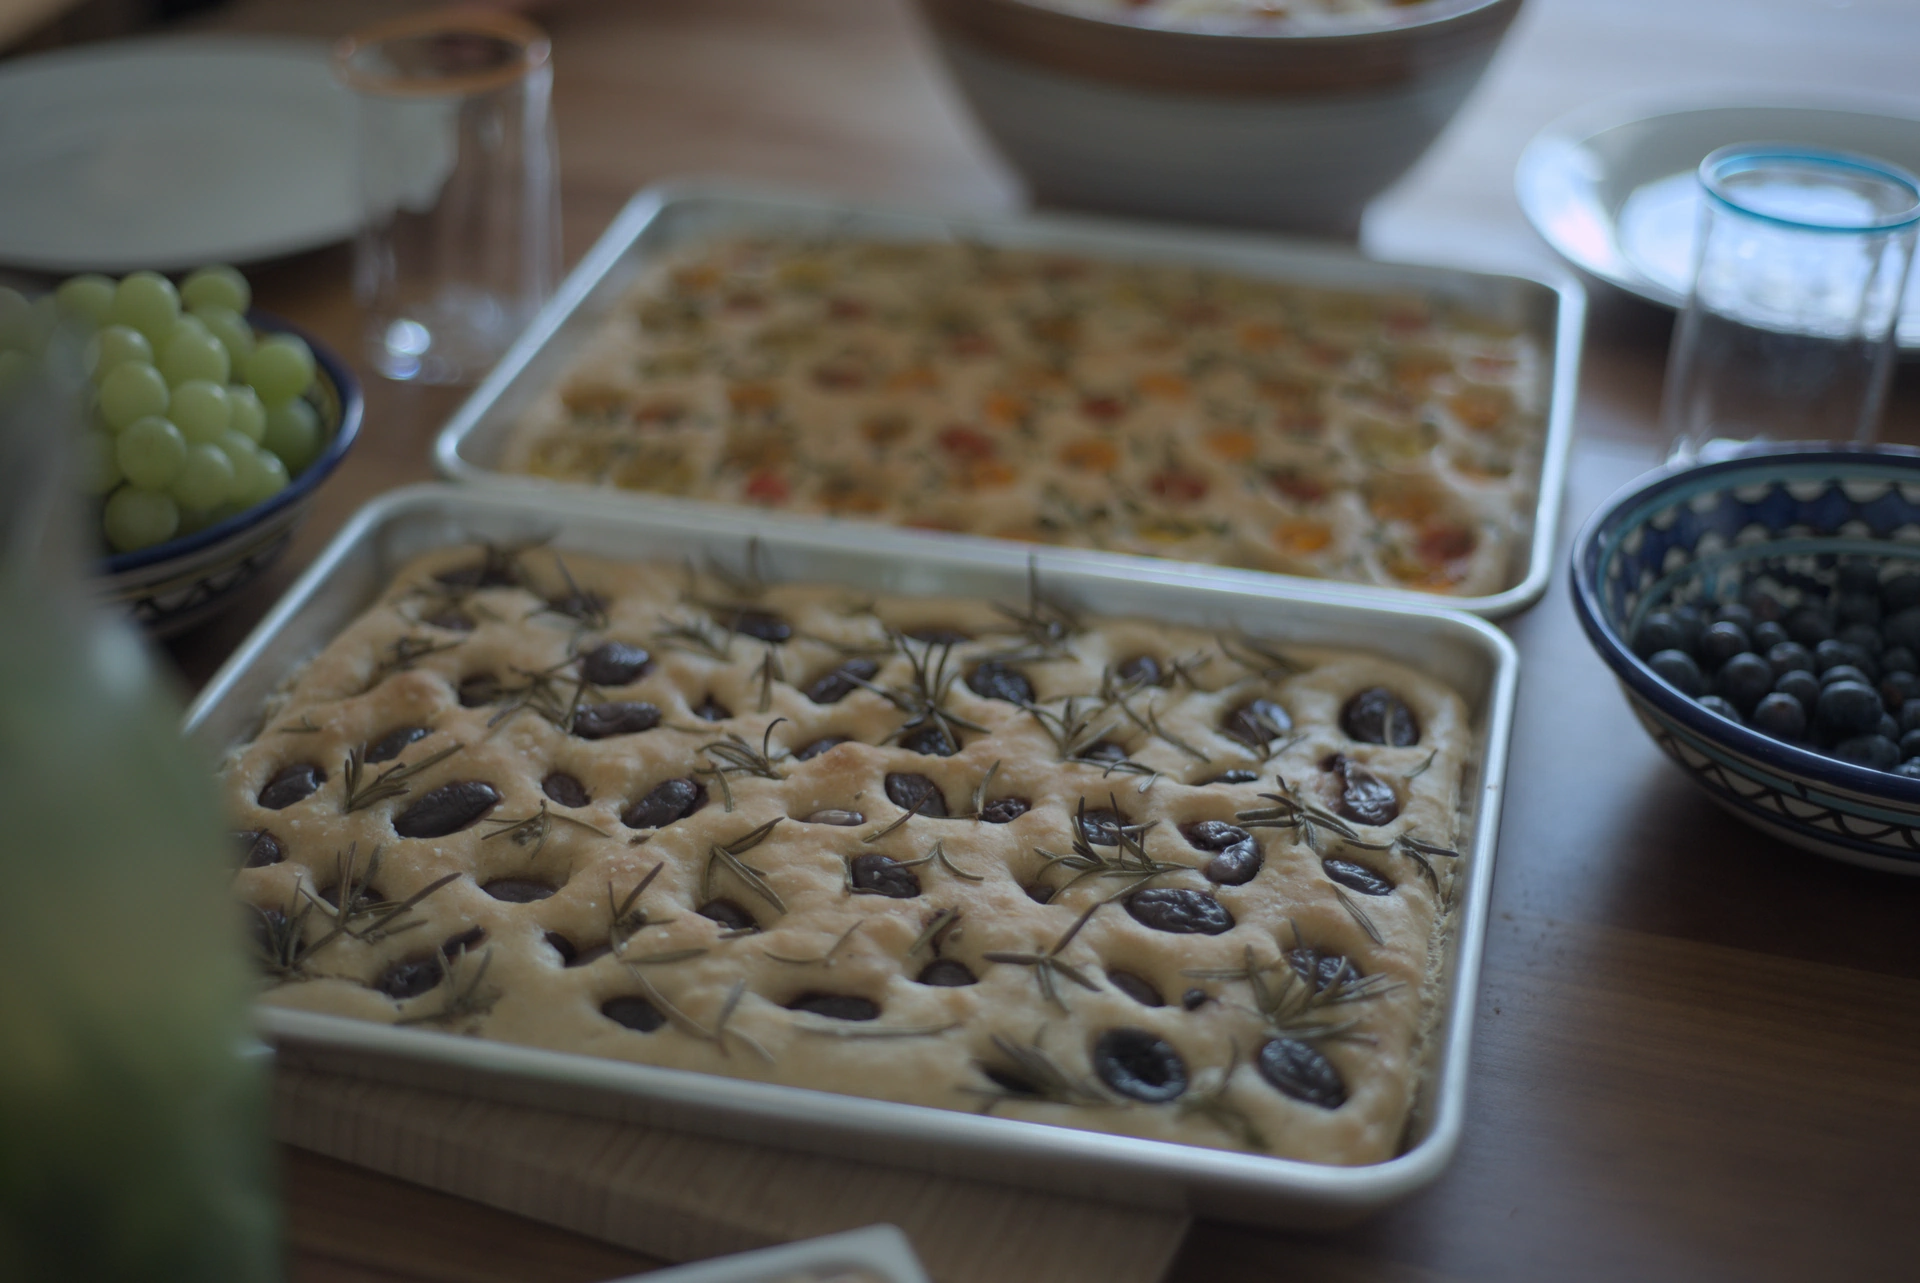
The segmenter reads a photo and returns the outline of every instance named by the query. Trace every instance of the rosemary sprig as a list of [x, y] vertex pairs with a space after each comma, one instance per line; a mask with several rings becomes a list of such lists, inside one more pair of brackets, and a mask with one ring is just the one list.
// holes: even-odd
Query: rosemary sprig
[[[778, 781], [787, 778], [775, 766], [770, 744], [771, 730], [788, 719], [777, 718], [764, 729], [762, 743], [758, 750], [736, 734], [729, 732], [724, 739], [704, 744], [698, 751], [706, 754], [717, 764], [692, 771], [695, 776], [714, 778], [723, 796], [724, 809], [730, 813], [735, 807], [728, 776], [738, 774]], [[696, 728], [674, 728], [692, 730]]]
[[1388, 850], [1393, 843], [1376, 843], [1365, 840], [1344, 820], [1323, 808], [1305, 800], [1283, 776], [1275, 776], [1281, 793], [1261, 793], [1260, 797], [1275, 802], [1276, 806], [1236, 813], [1236, 820], [1245, 828], [1290, 828], [1299, 830], [1308, 847], [1317, 854], [1321, 853], [1321, 834], [1323, 830], [1358, 848], [1372, 850]]
[[1116, 1103], [1093, 1083], [1068, 1073], [1040, 1047], [1044, 1028], [1036, 1032], [1031, 1044], [1016, 1043], [996, 1033], [991, 1036], [992, 1044], [1014, 1069], [1008, 1077], [1020, 1084], [1019, 1090], [1006, 1084], [1004, 1079], [995, 1077], [989, 1066], [981, 1066], [995, 1086], [988, 1090], [975, 1089], [975, 1093], [987, 1097], [981, 1112], [988, 1112], [1002, 1100], [1038, 1101], [1087, 1106], [1110, 1106]]
[[650, 923], [646, 911], [635, 908], [640, 898], [665, 867], [664, 861], [653, 866], [625, 896], [616, 900], [611, 880], [607, 883], [609, 918], [609, 942], [616, 953], [634, 935]]
[[502, 990], [496, 989], [483, 991], [481, 987], [491, 964], [493, 950], [490, 946], [482, 954], [471, 978], [462, 986], [453, 982], [455, 964], [469, 956], [463, 951], [452, 962], [436, 951], [434, 958], [450, 988], [440, 1008], [436, 1010], [402, 1018], [394, 1023], [401, 1026], [432, 1023], [446, 1023], [470, 1017], [476, 1018], [486, 1015], [502, 996]]
[[583, 829], [600, 837], [610, 839], [612, 835], [585, 821], [549, 809], [547, 801], [543, 799], [534, 814], [518, 819], [506, 817], [484, 817], [480, 823], [498, 826], [494, 832], [486, 834], [481, 841], [505, 836], [516, 846], [534, 845], [528, 856], [529, 863], [537, 858], [551, 834], [553, 821], [557, 821]]
[[928, 643], [916, 649], [904, 635], [891, 634], [895, 647], [908, 658], [909, 682], [903, 687], [885, 687], [848, 675], [849, 681], [886, 699], [909, 717], [882, 742], [892, 742], [921, 726], [931, 724], [939, 728], [950, 742], [956, 746], [960, 743], [959, 728], [984, 733], [986, 728], [960, 716], [945, 707], [953, 685], [959, 678], [959, 669], [951, 663], [952, 645]]
[[553, 558], [566, 586], [566, 595], [544, 599], [541, 605], [528, 613], [527, 619], [546, 613], [556, 614], [573, 620], [580, 632], [599, 631], [608, 627], [607, 600], [601, 593], [581, 590], [561, 556], [556, 551]]
[[821, 965], [830, 969], [838, 952], [864, 924], [864, 918], [852, 923], [823, 954], [814, 958], [797, 958], [777, 954], [770, 950], [763, 950], [763, 955], [774, 961], [794, 965]]
[[819, 1024], [795, 1022], [795, 1030], [800, 1033], [848, 1039], [875, 1038], [879, 1039], [936, 1036], [960, 1027], [965, 1022], [957, 1020], [939, 1025], [909, 1026], [885, 1026], [850, 1023], [843, 1021]]
[[1037, 721], [1052, 741], [1062, 760], [1106, 764], [1081, 756], [1087, 749], [1105, 738], [1115, 725], [1112, 721], [1096, 722], [1110, 710], [1107, 704], [1095, 702], [1089, 709], [1082, 709], [1079, 697], [1069, 696], [1060, 712], [1054, 712], [1036, 704], [1021, 705]]
[[730, 661], [733, 634], [706, 619], [692, 618], [685, 621], [668, 620], [666, 626], [656, 631], [653, 637], [664, 646], [724, 662]]
[[777, 648], [771, 643], [765, 643], [763, 658], [756, 671], [759, 679], [759, 692], [756, 711], [763, 714], [770, 710], [773, 682], [786, 682], [786, 677], [780, 662]]
[[1329, 883], [1337, 899], [1348, 913], [1376, 945], [1385, 943], [1382, 936], [1370, 917], [1345, 889], [1336, 883]]
[[665, 996], [640, 969], [641, 961], [679, 961], [679, 958], [659, 958], [637, 961], [622, 958], [643, 995], [674, 1027], [691, 1036], [715, 1044], [723, 1055], [729, 1054], [725, 1038], [730, 1035], [738, 1039], [771, 1064], [775, 1058], [758, 1041], [741, 1031], [729, 1028], [729, 1023], [745, 992], [745, 979], [737, 981], [724, 1001], [714, 1028], [710, 1030], [700, 1024]]
[[[1191, 978], [1246, 982], [1251, 988], [1256, 1010], [1274, 1032], [1309, 1040], [1333, 1039], [1346, 1035], [1358, 1022], [1326, 1019], [1326, 1009], [1373, 1000], [1399, 989], [1399, 982], [1382, 973], [1362, 976], [1349, 960], [1332, 979], [1324, 980], [1314, 971], [1304, 977], [1283, 952], [1274, 962], [1257, 964], [1251, 946], [1243, 950], [1244, 964], [1241, 968], [1184, 970], [1182, 974]], [[1278, 975], [1278, 982], [1269, 981], [1268, 975]]]
[[1227, 1092], [1238, 1063], [1238, 1047], [1230, 1043], [1228, 1061], [1218, 1072], [1218, 1077], [1208, 1086], [1200, 1086], [1197, 1074], [1194, 1088], [1180, 1098], [1176, 1109], [1180, 1115], [1202, 1117], [1239, 1141], [1244, 1147], [1260, 1152], [1270, 1152], [1272, 1147], [1247, 1114], [1227, 1098]]
[[1072, 837], [1070, 853], [1062, 854], [1035, 848], [1044, 861], [1036, 875], [1041, 876], [1056, 865], [1075, 870], [1077, 875], [1057, 890], [1056, 897], [1086, 878], [1123, 877], [1135, 880], [1121, 894], [1134, 889], [1164, 874], [1179, 871], [1191, 871], [1193, 866], [1175, 862], [1157, 860], [1147, 854], [1142, 840], [1158, 821], [1143, 826], [1115, 825], [1104, 830], [1114, 837], [1114, 854], [1110, 857], [1101, 854], [1088, 838], [1085, 820], [1085, 801], [1083, 797], [1079, 803], [1070, 830]]
[[960, 922], [962, 910], [951, 908], [946, 908], [938, 911], [912, 943], [907, 951], [908, 958], [917, 955], [922, 949], [931, 948], [934, 957], [938, 957], [944, 937]]
[[979, 823], [985, 804], [985, 795], [1001, 766], [1001, 760], [995, 758], [971, 793], [968, 815], [960, 818], [970, 818]]
[[350, 750], [344, 769], [343, 812], [348, 814], [381, 801], [402, 796], [410, 791], [409, 780], [461, 750], [465, 745], [457, 743], [408, 765], [397, 764], [384, 771], [372, 781], [365, 781], [364, 746], [357, 746]]
[[1036, 558], [1030, 557], [1028, 563], [1028, 595], [1024, 607], [1012, 607], [997, 603], [993, 608], [1010, 621], [1019, 640], [1014, 646], [992, 653], [991, 657], [1008, 662], [1031, 662], [1053, 660], [1071, 657], [1070, 640], [1082, 630], [1077, 616], [1065, 606], [1046, 597], [1041, 590]]
[[1438, 876], [1432, 862], [1432, 858], [1460, 859], [1459, 852], [1449, 848], [1426, 842], [1415, 837], [1410, 833], [1402, 833], [1392, 844], [1393, 850], [1413, 860], [1436, 892], [1440, 891]]
[[1127, 697], [1122, 695], [1115, 702], [1125, 716], [1141, 729], [1191, 757], [1203, 765], [1207, 764], [1212, 760], [1209, 756], [1186, 741], [1165, 730], [1159, 721], [1154, 702], [1150, 699], [1144, 720], [1131, 706]]
[[1403, 775], [1403, 779], [1409, 782], [1423, 774], [1431, 767], [1437, 756], [1438, 749], [1436, 746], [1418, 766]]
[[1303, 671], [1303, 666], [1285, 654], [1270, 640], [1251, 636], [1238, 630], [1217, 635], [1216, 641], [1221, 652], [1227, 659], [1260, 678], [1269, 680], [1295, 675]]
[[1059, 995], [1054, 979], [1056, 973], [1091, 992], [1099, 992], [1100, 986], [1079, 969], [1071, 964], [1061, 961], [1059, 956], [1071, 943], [1090, 919], [1107, 902], [1103, 900], [1090, 905], [1066, 932], [1042, 953], [993, 951], [981, 954], [984, 961], [1032, 967], [1041, 990], [1046, 1000], [1066, 1011], [1066, 1005]]
[[711, 899], [713, 881], [717, 871], [723, 868], [730, 872], [780, 913], [788, 912], [785, 903], [766, 881], [764, 872], [745, 863], [740, 856], [765, 840], [784, 817], [776, 817], [728, 843], [711, 845], [702, 877], [702, 895]]
[[410, 670], [418, 660], [427, 656], [457, 648], [465, 642], [464, 637], [435, 642], [432, 638], [418, 637], [409, 634], [401, 637], [392, 643], [385, 658], [378, 663], [371, 674], [363, 692], [372, 690], [389, 676], [397, 672]]
[[323, 729], [313, 722], [311, 713], [303, 714], [302, 721], [273, 729], [275, 734], [297, 734], [318, 733]]
[[[574, 715], [592, 687], [582, 679], [568, 679], [562, 672], [575, 663], [575, 657], [570, 657], [542, 670], [526, 670], [515, 667], [512, 671], [526, 679], [523, 685], [503, 689], [500, 709], [487, 722], [489, 729], [494, 730], [521, 711], [531, 710], [563, 730], [569, 729]], [[561, 684], [572, 684], [572, 694], [563, 700], [560, 691]]]

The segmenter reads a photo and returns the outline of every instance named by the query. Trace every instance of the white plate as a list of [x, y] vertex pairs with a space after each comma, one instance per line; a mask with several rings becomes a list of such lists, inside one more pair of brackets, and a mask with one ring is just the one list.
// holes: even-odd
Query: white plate
[[[1702, 157], [1719, 146], [1748, 141], [1788, 142], [1861, 152], [1920, 172], [1920, 100], [1833, 98], [1744, 106], [1698, 99], [1676, 101], [1673, 97], [1611, 100], [1573, 112], [1544, 129], [1526, 148], [1516, 170], [1518, 202], [1538, 232], [1563, 256], [1590, 274], [1655, 303], [1676, 308], [1683, 305], [1690, 287], [1699, 205], [1694, 171]], [[1920, 351], [1920, 272], [1910, 282], [1898, 339], [1903, 350]]]
[[352, 236], [359, 223], [351, 96], [332, 80], [324, 42], [234, 37], [113, 41], [0, 64], [0, 263], [48, 271], [180, 270], [215, 261], [247, 262], [317, 247]]

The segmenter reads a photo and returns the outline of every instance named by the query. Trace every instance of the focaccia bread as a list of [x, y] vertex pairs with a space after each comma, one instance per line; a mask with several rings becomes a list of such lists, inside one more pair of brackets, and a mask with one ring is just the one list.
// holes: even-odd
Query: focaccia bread
[[306, 668], [223, 770], [226, 804], [246, 851], [237, 889], [252, 910], [271, 1004], [810, 1088], [1333, 1163], [1374, 1163], [1399, 1151], [1443, 993], [1439, 973], [1474, 731], [1459, 697], [1416, 671], [1355, 650], [1324, 651], [1143, 620], [1082, 618], [1036, 589], [1025, 603], [898, 597], [532, 550], [464, 549], [422, 557]]
[[734, 239], [686, 248], [651, 266], [561, 379], [526, 412], [502, 455], [505, 470], [639, 491], [1462, 595], [1487, 595], [1511, 586], [1528, 541], [1543, 434], [1546, 386], [1539, 348], [1528, 336], [1425, 295], [1315, 289], [1183, 267], [1119, 263], [977, 245]]

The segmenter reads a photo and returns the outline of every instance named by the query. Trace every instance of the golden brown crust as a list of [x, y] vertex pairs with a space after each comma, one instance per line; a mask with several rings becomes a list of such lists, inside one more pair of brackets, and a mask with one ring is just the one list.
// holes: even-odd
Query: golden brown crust
[[[542, 606], [569, 595], [551, 553], [520, 556], [521, 587], [449, 588], [434, 576], [474, 566], [473, 549], [423, 557], [306, 669], [260, 736], [230, 757], [224, 787], [235, 828], [271, 831], [287, 859], [240, 873], [240, 894], [257, 908], [307, 920], [282, 948], [266, 1002], [689, 1069], [1144, 1136], [1341, 1163], [1377, 1162], [1394, 1154], [1418, 1083], [1421, 1034], [1439, 994], [1429, 967], [1443, 935], [1455, 857], [1390, 850], [1346, 844], [1323, 817], [1311, 848], [1302, 829], [1248, 827], [1264, 864], [1239, 886], [1211, 881], [1187, 826], [1257, 813], [1284, 779], [1304, 804], [1341, 807], [1340, 756], [1390, 789], [1400, 814], [1381, 827], [1345, 822], [1365, 843], [1453, 845], [1471, 731], [1462, 702], [1428, 678], [1365, 654], [1288, 650], [1293, 674], [1201, 630], [1133, 620], [1079, 621], [1051, 658], [1008, 658], [1053, 718], [1105, 705], [1079, 739], [1119, 744], [1127, 766], [1069, 762], [1039, 716], [970, 689], [967, 678], [988, 655], [1028, 645], [987, 602], [898, 598], [862, 603], [847, 588], [772, 586], [746, 603], [793, 626], [777, 644], [722, 630], [739, 596], [708, 579], [690, 600], [678, 571], [567, 556], [579, 619]], [[1102, 1083], [1090, 1056], [1113, 1029], [1147, 1030], [1180, 1056], [1189, 1086], [1166, 1103], [1133, 1100]], [[951, 757], [916, 753], [894, 741], [915, 703], [914, 664], [939, 664], [943, 647], [887, 637], [932, 627], [964, 630], [940, 705], [963, 744]], [[1337, 1068], [1347, 1099], [1334, 1109], [1276, 1091], [1251, 1061], [1282, 1026]], [[1172, 934], [1139, 921], [1124, 898], [1130, 886], [1205, 893], [1236, 920], [1222, 935]], [[1345, 701], [1372, 686], [1391, 687], [1419, 720], [1417, 744], [1355, 743], [1340, 727]], [[490, 785], [500, 799], [477, 822], [441, 837], [399, 837], [423, 799], [461, 781]], [[1074, 869], [1089, 854], [1112, 865], [1132, 848], [1074, 842], [1079, 808], [1118, 808], [1138, 830], [1134, 855], [1168, 867], [1153, 876]], [[1354, 1002], [1312, 1004], [1285, 952], [1305, 947], [1350, 960]], [[582, 656], [610, 639], [648, 650], [652, 667], [629, 684], [581, 690]], [[650, 702], [661, 714], [653, 729], [582, 739], [576, 704]], [[326, 943], [343, 876], [360, 883], [377, 848], [371, 890], [390, 907], [451, 878], [399, 917], [366, 908]], [[1294, 726], [1262, 750], [1222, 733], [1229, 714], [1255, 697], [1277, 701]], [[656, 828], [630, 828], [636, 804], [669, 779], [700, 783], [705, 804]], [[358, 775], [358, 807], [347, 811], [348, 754], [411, 726], [431, 732]], [[277, 772], [303, 762], [327, 772], [317, 793], [275, 810], [258, 800]], [[887, 775], [923, 775], [938, 787], [947, 818], [907, 814]], [[836, 702], [816, 703], [804, 691], [853, 655], [877, 667]], [[789, 1007], [809, 993], [867, 1000], [878, 1018], [852, 1021]], [[1384, 895], [1342, 889], [1328, 878], [1322, 855], [1350, 861], [1392, 884]], [[643, 999], [662, 1027], [639, 1033], [602, 1013], [611, 999]], [[903, 898], [858, 893], [852, 860], [879, 854], [897, 862], [864, 884], [918, 892]], [[1156, 657], [1165, 685], [1115, 686], [1114, 674], [1140, 654]], [[1005, 1096], [1009, 1073], [1035, 1087], [1048, 1064], [1066, 1076], [1048, 1100]], [[741, 933], [695, 911], [713, 899], [729, 900], [762, 928]], [[950, 987], [917, 982], [936, 957], [965, 966], [978, 983]], [[562, 807], [541, 790], [552, 771], [570, 774], [592, 800]], [[1031, 808], [1004, 824], [973, 817], [975, 805], [1012, 797]], [[498, 677], [493, 703], [462, 706], [463, 680]], [[391, 797], [372, 790], [382, 772], [425, 762]], [[714, 767], [751, 762], [764, 741], [773, 778]], [[851, 740], [804, 762], [791, 754], [828, 734]], [[1259, 771], [1258, 783], [1200, 784], [1228, 768]], [[455, 598], [472, 632], [433, 628]], [[465, 938], [441, 974], [433, 960], [444, 942]], [[694, 712], [711, 700], [733, 715], [709, 724]], [[1155, 1008], [1128, 994], [1143, 981], [1164, 1000]], [[779, 674], [762, 689], [761, 666], [771, 653]]]
[[958, 245], [729, 240], [691, 248], [654, 265], [587, 346], [568, 375], [533, 406], [507, 445], [505, 469], [654, 493], [1466, 595], [1493, 594], [1511, 585], [1526, 549], [1542, 435], [1545, 377], [1532, 340], [1422, 296], [1316, 290], [1185, 268], [1104, 263], [1071, 256]]

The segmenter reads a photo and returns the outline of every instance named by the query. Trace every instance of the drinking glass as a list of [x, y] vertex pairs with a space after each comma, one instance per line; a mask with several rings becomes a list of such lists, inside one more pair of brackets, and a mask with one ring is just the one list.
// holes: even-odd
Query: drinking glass
[[432, 383], [471, 383], [489, 368], [552, 291], [560, 267], [556, 149], [550, 111], [550, 43], [537, 28], [512, 14], [474, 9], [415, 14], [347, 36], [334, 51], [335, 73], [354, 92], [363, 219], [354, 259], [354, 288], [365, 317], [365, 340], [372, 365], [389, 378]]
[[1757, 440], [1870, 441], [1875, 434], [1896, 356], [1895, 330], [1920, 218], [1920, 180], [1896, 166], [1863, 156], [1787, 144], [1739, 144], [1718, 149], [1703, 160], [1697, 173], [1704, 193], [1693, 289], [1676, 327], [1668, 365], [1662, 415], [1676, 460], [1714, 453], [1721, 446]]

